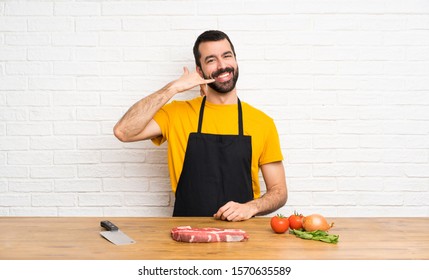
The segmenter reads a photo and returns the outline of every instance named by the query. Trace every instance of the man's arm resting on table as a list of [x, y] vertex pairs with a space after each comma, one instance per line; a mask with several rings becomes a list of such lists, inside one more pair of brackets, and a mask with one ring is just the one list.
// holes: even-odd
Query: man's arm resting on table
[[282, 207], [287, 202], [287, 190], [284, 167], [282, 161], [265, 164], [260, 167], [263, 175], [266, 186], [266, 193], [259, 198], [243, 204], [231, 201], [220, 208], [214, 216], [214, 218], [231, 221], [240, 221], [249, 219], [254, 216], [259, 215], [266, 215]]

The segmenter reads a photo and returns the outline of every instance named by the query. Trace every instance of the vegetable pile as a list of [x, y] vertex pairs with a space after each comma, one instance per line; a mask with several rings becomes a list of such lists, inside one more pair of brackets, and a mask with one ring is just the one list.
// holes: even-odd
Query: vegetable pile
[[312, 231], [310, 232], [298, 230], [291, 230], [290, 232], [294, 234], [298, 237], [304, 239], [313, 240], [336, 244], [338, 242], [339, 236], [340, 235], [329, 234], [325, 231], [319, 230]]
[[290, 227], [289, 233], [303, 239], [320, 241], [328, 243], [336, 244], [339, 239], [339, 235], [329, 234], [328, 232], [334, 225], [334, 223], [328, 223], [325, 217], [319, 214], [313, 214], [306, 216], [299, 214], [295, 211], [294, 213], [287, 218], [280, 214], [277, 215], [271, 218], [270, 224], [272, 229], [275, 233], [285, 233]]

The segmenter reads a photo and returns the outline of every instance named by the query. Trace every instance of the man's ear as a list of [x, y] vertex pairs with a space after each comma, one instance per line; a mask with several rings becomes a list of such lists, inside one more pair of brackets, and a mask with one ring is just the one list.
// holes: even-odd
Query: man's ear
[[202, 67], [196, 66], [196, 70], [199, 75], [203, 78], [204, 78], [203, 72], [201, 68]]

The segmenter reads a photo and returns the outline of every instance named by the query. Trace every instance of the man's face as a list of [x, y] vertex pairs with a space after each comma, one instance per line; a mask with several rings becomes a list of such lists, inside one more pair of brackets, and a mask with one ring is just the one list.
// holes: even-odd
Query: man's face
[[227, 39], [224, 39], [219, 41], [214, 41], [204, 42], [200, 44], [199, 49], [201, 56], [200, 60], [201, 64], [201, 68], [197, 67], [197, 68], [206, 80], [212, 78], [216, 81], [207, 85], [219, 93], [228, 93], [234, 89], [239, 75], [238, 66], [232, 49]]

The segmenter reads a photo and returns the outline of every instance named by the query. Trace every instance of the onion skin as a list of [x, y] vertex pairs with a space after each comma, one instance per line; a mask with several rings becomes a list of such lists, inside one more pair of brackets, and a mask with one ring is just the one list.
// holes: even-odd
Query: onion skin
[[318, 230], [327, 231], [331, 228], [333, 227], [334, 223], [328, 224], [326, 218], [319, 214], [314, 214], [306, 216], [303, 219], [303, 226], [304, 230], [309, 232]]

